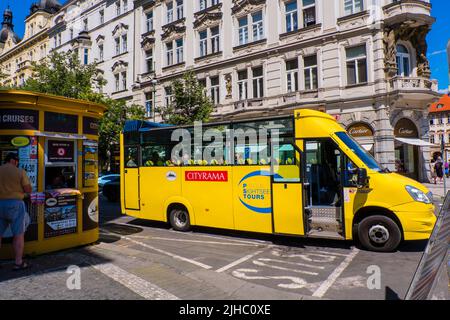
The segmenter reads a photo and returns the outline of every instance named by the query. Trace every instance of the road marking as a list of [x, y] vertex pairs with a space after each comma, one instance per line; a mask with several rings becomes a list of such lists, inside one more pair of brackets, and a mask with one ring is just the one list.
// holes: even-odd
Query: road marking
[[213, 235], [208, 235], [196, 233], [189, 233], [172, 230], [168, 230], [171, 232], [181, 234], [187, 234], [185, 235], [200, 237], [217, 239], [230, 241], [243, 243], [254, 244], [254, 245], [259, 244], [269, 244], [272, 242], [261, 240], [256, 240], [256, 239], [251, 241], [249, 240], [240, 240], [229, 237], [224, 237]]
[[136, 244], [141, 245], [139, 246], [145, 247], [176, 259], [190, 263], [201, 267], [205, 269], [211, 269], [212, 267], [210, 266], [194, 260], [177, 255], [164, 250], [159, 249], [142, 242], [138, 241], [135, 240], [129, 237], [116, 234], [106, 231], [106, 233], [120, 237], [120, 239], [124, 239]]
[[322, 269], [322, 270], [326, 268], [322, 266], [312, 265], [296, 262], [291, 262], [283, 260], [274, 259], [268, 258], [260, 258], [257, 260], [267, 262], [273, 261], [274, 262], [278, 262], [286, 264], [296, 265], [301, 266], [312, 268]]
[[341, 256], [346, 257], [350, 254], [338, 253], [326, 251], [315, 250], [314, 252], [317, 253], [330, 254], [328, 255]]
[[313, 272], [286, 268], [265, 263], [258, 259], [253, 261], [253, 263], [256, 265], [263, 266], [275, 269], [287, 271], [291, 271], [292, 272], [305, 274], [312, 275], [318, 275], [318, 273], [317, 272]]
[[68, 255], [87, 263], [92, 267], [116, 282], [117, 282], [142, 297], [149, 300], [180, 300], [178, 297], [150, 282], [144, 279], [126, 271], [119, 267], [111, 263], [101, 263], [97, 259], [81, 254], [76, 253]]
[[215, 271], [219, 273], [227, 270], [244, 262], [250, 259], [263, 252], [264, 251], [258, 251], [254, 253], [243, 257], [221, 268]]
[[185, 242], [189, 242], [207, 244], [229, 245], [232, 246], [259, 246], [259, 244], [241, 243], [233, 243], [227, 242], [229, 243], [214, 241], [193, 240], [182, 239], [178, 239], [159, 237], [155, 237], [151, 236], [147, 237], [143, 236], [132, 236], [130, 237], [137, 238], [149, 239], [162, 240], [172, 241]]
[[312, 296], [322, 298], [328, 290], [342, 273], [348, 266], [355, 257], [359, 251], [359, 250], [353, 247], [351, 252], [344, 260], [320, 286], [313, 294]]
[[122, 239], [125, 239], [129, 241], [139, 245], [153, 250], [158, 252], [169, 256], [175, 259], [176, 259], [190, 263], [201, 267], [205, 269], [210, 269], [213, 267], [197, 261], [177, 255], [164, 250], [159, 249], [144, 243], [125, 236], [121, 236]]

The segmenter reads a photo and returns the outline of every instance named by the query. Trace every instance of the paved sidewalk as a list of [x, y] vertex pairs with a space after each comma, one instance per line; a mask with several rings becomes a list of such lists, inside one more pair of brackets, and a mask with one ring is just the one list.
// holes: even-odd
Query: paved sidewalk
[[[423, 183], [433, 194], [435, 200], [444, 200], [442, 199], [445, 195], [444, 194], [444, 182], [442, 181], [437, 181], [437, 183], [436, 184], [430, 183]], [[448, 192], [450, 189], [450, 179], [446, 179], [445, 184], [446, 188], [446, 192]]]

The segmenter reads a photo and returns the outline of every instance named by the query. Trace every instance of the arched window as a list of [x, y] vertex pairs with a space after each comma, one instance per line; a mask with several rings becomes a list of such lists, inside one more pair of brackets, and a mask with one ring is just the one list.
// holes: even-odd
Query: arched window
[[409, 52], [405, 46], [401, 44], [397, 45], [397, 53], [396, 58], [398, 71], [397, 69], [397, 75], [407, 77], [411, 75], [410, 61], [411, 61]]

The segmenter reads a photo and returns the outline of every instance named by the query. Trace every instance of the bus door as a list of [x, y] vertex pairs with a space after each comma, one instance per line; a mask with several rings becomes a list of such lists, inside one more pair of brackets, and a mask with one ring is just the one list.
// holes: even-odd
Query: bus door
[[300, 175], [301, 162], [299, 149], [291, 143], [282, 141], [277, 145], [272, 145], [271, 178], [272, 208], [273, 233], [281, 234], [304, 235], [302, 185]]
[[306, 231], [308, 236], [342, 239], [344, 234], [343, 197], [343, 190], [341, 178], [341, 174], [343, 166], [343, 154], [333, 140], [328, 139], [312, 139], [304, 140], [304, 155], [303, 159], [304, 163], [303, 177], [305, 186], [305, 207]]
[[124, 201], [125, 209], [134, 210], [140, 210], [140, 196], [139, 173], [139, 146], [124, 146]]

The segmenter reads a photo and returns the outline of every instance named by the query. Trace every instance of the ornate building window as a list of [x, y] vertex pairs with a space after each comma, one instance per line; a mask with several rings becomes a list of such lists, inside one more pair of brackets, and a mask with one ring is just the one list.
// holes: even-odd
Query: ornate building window
[[264, 96], [264, 82], [263, 67], [262, 66], [258, 67], [252, 68], [253, 83], [253, 98], [263, 98]]
[[169, 66], [173, 65], [173, 45], [172, 41], [167, 43], [166, 44], [166, 65]]
[[344, 9], [345, 15], [349, 15], [357, 13], [363, 11], [363, 0], [344, 0]]
[[238, 18], [238, 22], [239, 30], [238, 28], [239, 40], [239, 45], [243, 45], [248, 43], [249, 42], [248, 27], [248, 20], [247, 16], [246, 16], [239, 19]]
[[145, 51], [145, 56], [146, 72], [149, 73], [154, 71], [154, 61], [153, 50], [152, 48]]
[[238, 99], [241, 100], [246, 100], [248, 97], [248, 74], [247, 70], [243, 70], [238, 72]]
[[215, 76], [217, 77], [211, 77], [210, 80], [210, 96], [212, 101], [215, 105], [220, 103], [220, 85], [219, 76]]
[[245, 45], [245, 44], [264, 39], [264, 22], [263, 11], [259, 10], [250, 14], [237, 18], [238, 26], [238, 38], [239, 40], [238, 45]]
[[184, 43], [183, 38], [181, 38], [176, 40], [175, 39], [176, 45], [176, 63], [178, 64], [183, 62], [184, 60]]
[[315, 0], [302, 0], [303, 8], [303, 27], [307, 27], [316, 24], [316, 7]]
[[173, 2], [171, 1], [166, 4], [166, 22], [169, 23], [173, 22], [174, 21], [174, 17]]
[[286, 63], [287, 91], [289, 92], [293, 92], [298, 91], [299, 88], [298, 83], [298, 76], [299, 72], [298, 67], [298, 59], [292, 59], [294, 60], [286, 61]]
[[399, 44], [396, 48], [397, 50], [396, 58], [397, 66], [397, 75], [405, 77], [409, 77], [411, 74], [411, 62], [410, 55], [407, 49], [404, 45]]
[[257, 41], [263, 39], [264, 37], [264, 31], [263, 16], [262, 11], [258, 11], [258, 12], [252, 14], [252, 23], [253, 37], [253, 41]]
[[361, 46], [353, 47], [346, 49], [346, 55], [347, 77], [347, 84], [350, 85], [363, 83], [367, 83], [367, 67], [366, 46], [364, 45]]
[[219, 26], [209, 28], [202, 30], [198, 32], [199, 40], [199, 58], [207, 55], [216, 53], [220, 52], [220, 30]]
[[208, 42], [208, 35], [207, 37], [208, 30], [204, 30], [199, 32], [199, 49], [200, 57], [206, 56], [208, 52], [207, 46]]
[[297, 3], [296, 1], [293, 1], [285, 3], [285, 14], [286, 28], [286, 32], [289, 32], [294, 31], [298, 29], [298, 20]]
[[172, 87], [169, 86], [164, 88], [165, 94], [165, 106], [168, 107], [172, 104], [173, 100], [173, 96]]
[[304, 74], [305, 86], [305, 90], [316, 90], [318, 87], [318, 76], [317, 59], [317, 55], [311, 55], [313, 56], [304, 57]]
[[146, 13], [146, 32], [149, 32], [154, 30], [154, 24], [153, 15], [153, 11], [150, 11]]
[[[179, 38], [175, 40], [167, 42], [166, 45], [166, 66], [170, 66], [175, 64], [179, 64], [183, 62], [184, 62], [184, 42], [183, 38]], [[175, 48], [175, 52], [174, 54], [174, 50]]]

